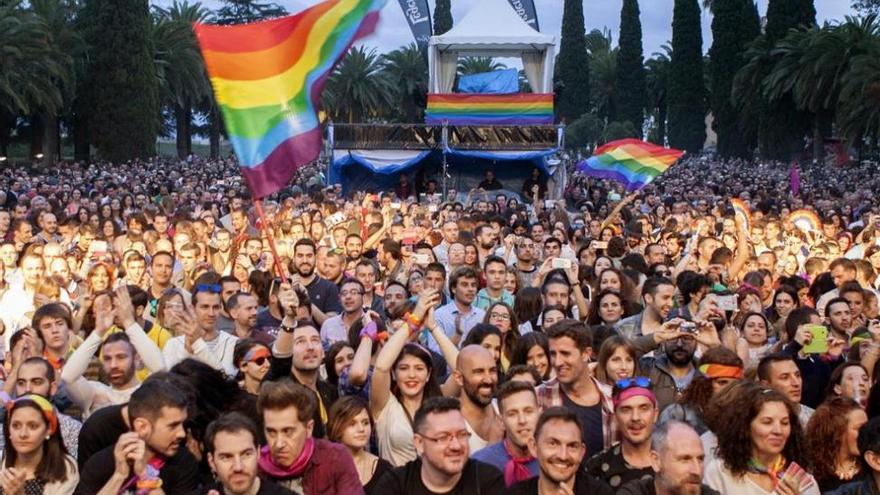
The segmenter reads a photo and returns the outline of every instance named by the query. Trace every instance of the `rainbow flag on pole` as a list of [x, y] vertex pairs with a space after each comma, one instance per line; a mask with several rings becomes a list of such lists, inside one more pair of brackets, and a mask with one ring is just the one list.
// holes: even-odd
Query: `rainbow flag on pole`
[[297, 168], [317, 159], [321, 150], [322, 136], [316, 111], [324, 84], [331, 71], [355, 40], [372, 33], [386, 0], [327, 0], [292, 16], [244, 25], [223, 26], [195, 23], [194, 28], [229, 136], [240, 163], [241, 170], [253, 194], [258, 198], [273, 194], [289, 183]]
[[635, 139], [624, 139], [610, 142], [596, 149], [593, 156], [579, 163], [576, 169], [592, 177], [619, 181], [624, 184], [627, 191], [631, 191], [643, 188], [664, 172], [678, 160], [685, 152], [679, 150], [666, 148], [650, 143]]

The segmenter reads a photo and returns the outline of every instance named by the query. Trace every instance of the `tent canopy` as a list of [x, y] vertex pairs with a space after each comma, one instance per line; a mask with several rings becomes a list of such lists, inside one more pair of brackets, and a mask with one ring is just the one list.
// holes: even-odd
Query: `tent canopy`
[[506, 0], [480, 0], [474, 2], [474, 6], [449, 32], [431, 38], [429, 44], [429, 88], [431, 93], [451, 93], [456, 73], [459, 56], [522, 57], [524, 70], [534, 93], [553, 93], [553, 68], [555, 52], [555, 37], [538, 32], [530, 26], [517, 14]]

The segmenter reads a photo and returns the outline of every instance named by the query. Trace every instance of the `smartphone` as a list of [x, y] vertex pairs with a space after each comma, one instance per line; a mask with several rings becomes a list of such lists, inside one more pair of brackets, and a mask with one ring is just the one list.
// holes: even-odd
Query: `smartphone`
[[428, 211], [431, 213], [433, 213], [437, 212], [438, 208], [436, 204], [432, 204], [428, 205]]
[[829, 348], [827, 339], [828, 337], [828, 328], [822, 325], [806, 325], [812, 337], [811, 342], [803, 347], [802, 351], [806, 354], [823, 354], [828, 352]]
[[725, 311], [736, 311], [738, 308], [738, 295], [734, 294], [732, 295], [718, 296], [718, 305], [720, 310]]
[[608, 247], [608, 242], [606, 241], [593, 241], [590, 246], [594, 249], [607, 249]]
[[93, 253], [98, 254], [102, 254], [106, 253], [108, 249], [108, 245], [106, 241], [99, 241], [95, 240], [90, 244], [90, 248]]
[[551, 265], [553, 269], [570, 269], [571, 265], [571, 260], [564, 258], [553, 258]]
[[430, 256], [427, 254], [421, 253], [413, 254], [413, 260], [415, 264], [422, 265], [428, 265], [431, 261]]
[[399, 210], [401, 207], [401, 203], [399, 202], [392, 202], [390, 205], [391, 208], [397, 210]]
[[545, 200], [544, 203], [544, 207], [549, 209], [555, 207], [555, 201], [553, 200]]

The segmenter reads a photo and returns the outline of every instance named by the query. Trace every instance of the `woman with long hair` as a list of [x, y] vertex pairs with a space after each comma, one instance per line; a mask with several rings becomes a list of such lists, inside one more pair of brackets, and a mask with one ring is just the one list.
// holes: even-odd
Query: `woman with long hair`
[[4, 494], [42, 494], [49, 495], [73, 493], [79, 479], [77, 465], [64, 446], [59, 426], [58, 413], [49, 401], [43, 397], [35, 394], [27, 394], [7, 403], [3, 434], [5, 442], [0, 477], [0, 491]]
[[233, 354], [233, 362], [235, 367], [239, 372], [236, 378], [241, 388], [253, 396], [258, 396], [261, 383], [263, 379], [268, 372], [270, 367], [271, 350], [264, 344], [252, 339], [242, 339], [236, 343]]
[[538, 319], [541, 313], [543, 306], [543, 297], [540, 289], [533, 287], [525, 287], [516, 295], [513, 308], [513, 312], [520, 323], [519, 329], [521, 334], [525, 334], [530, 332], [539, 330]]
[[660, 420], [675, 419], [690, 424], [698, 433], [703, 434], [708, 429], [705, 417], [710, 402], [719, 392], [732, 383], [743, 378], [744, 369], [743, 362], [733, 351], [722, 346], [709, 348], [700, 358], [698, 365], [699, 373], [695, 376], [676, 403], [668, 407], [662, 412]]
[[768, 319], [772, 325], [771, 332], [772, 336], [779, 338], [784, 332], [785, 322], [790, 312], [800, 306], [798, 292], [796, 288], [789, 285], [781, 285], [776, 290], [773, 297], [773, 303], [766, 313]]
[[586, 323], [591, 327], [600, 325], [613, 326], [622, 319], [627, 316], [625, 301], [618, 291], [611, 289], [605, 289], [593, 298]]
[[806, 442], [807, 450], [815, 476], [823, 493], [834, 490], [841, 485], [847, 483], [860, 475], [861, 471], [860, 453], [857, 442], [859, 429], [867, 422], [868, 416], [859, 404], [850, 399], [839, 397], [832, 397], [817, 408], [806, 427]]
[[605, 339], [599, 349], [596, 367], [594, 372], [601, 385], [604, 393], [610, 397], [614, 385], [620, 380], [633, 377], [639, 375], [638, 364], [638, 356], [636, 350], [628, 339], [619, 335], [614, 335]]
[[346, 396], [337, 400], [330, 409], [327, 430], [329, 440], [344, 445], [351, 454], [366, 495], [371, 495], [375, 493], [378, 482], [386, 472], [390, 471], [393, 467], [388, 461], [373, 454], [368, 451], [370, 440], [374, 427], [367, 402], [358, 396]]
[[[820, 491], [815, 479], [806, 472], [810, 468], [807, 463], [802, 429], [795, 406], [780, 392], [754, 384], [736, 388], [736, 397], [731, 399], [731, 406], [717, 420], [714, 431], [718, 441], [715, 453], [717, 457], [706, 464], [704, 475], [704, 483], [721, 493], [741, 495], [819, 495]], [[803, 476], [784, 476], [787, 471], [803, 473]]]
[[736, 347], [736, 352], [744, 364], [746, 368], [756, 366], [759, 361], [762, 357], [770, 352], [771, 346], [769, 339], [770, 323], [763, 313], [757, 312], [751, 312], [744, 315], [740, 321], [740, 336], [737, 340]]
[[[429, 329], [449, 362], [458, 352], [434, 319], [433, 309], [439, 302], [439, 294], [434, 291], [424, 291], [413, 310], [404, 315], [396, 330], [386, 342], [376, 357], [369, 392], [370, 415], [376, 422], [376, 438], [380, 456], [395, 466], [400, 466], [418, 457], [413, 442], [413, 417], [426, 398], [442, 395], [434, 373], [434, 363], [430, 351], [414, 341], [423, 326]], [[456, 361], [452, 360], [448, 365], [453, 367]]]
[[94, 264], [90, 267], [86, 278], [88, 287], [91, 293], [94, 294], [111, 289], [114, 284], [114, 271], [112, 267], [104, 262], [99, 262]]
[[490, 305], [486, 313], [483, 323], [495, 326], [501, 333], [501, 364], [504, 371], [508, 370], [514, 350], [520, 337], [519, 326], [519, 322], [512, 308], [503, 302], [497, 302]]
[[539, 332], [532, 332], [522, 336], [519, 340], [513, 354], [511, 361], [511, 366], [522, 365], [526, 365], [535, 369], [539, 374], [544, 382], [552, 378], [552, 368], [550, 365], [550, 358], [549, 341], [545, 333]]

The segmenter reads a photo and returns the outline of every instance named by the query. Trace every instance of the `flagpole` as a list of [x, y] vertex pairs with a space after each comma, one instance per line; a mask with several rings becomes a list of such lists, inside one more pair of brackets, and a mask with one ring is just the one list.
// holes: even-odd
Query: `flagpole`
[[277, 252], [271, 227], [268, 222], [264, 213], [261, 199], [255, 199], [255, 205], [258, 215], [261, 220], [262, 227], [267, 237], [274, 261], [274, 266], [278, 277], [285, 281], [286, 279], [286, 274], [280, 262], [280, 258]]

